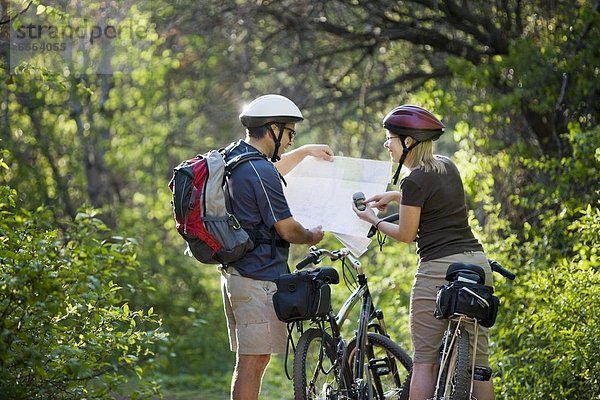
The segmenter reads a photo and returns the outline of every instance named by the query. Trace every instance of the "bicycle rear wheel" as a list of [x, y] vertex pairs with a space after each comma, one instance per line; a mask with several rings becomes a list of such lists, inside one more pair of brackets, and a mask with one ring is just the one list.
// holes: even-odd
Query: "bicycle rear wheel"
[[[470, 400], [470, 345], [468, 332], [460, 326], [454, 329], [459, 329], [455, 343], [448, 356], [448, 362], [443, 366], [439, 366], [444, 369], [441, 372], [439, 380], [437, 384], [437, 393], [436, 400]], [[452, 339], [451, 335], [445, 334], [444, 342]]]
[[344, 387], [343, 378], [339, 377], [340, 367], [336, 362], [336, 352], [333, 338], [327, 333], [319, 329], [311, 328], [302, 334], [297, 344], [293, 368], [294, 394], [296, 400], [323, 399], [343, 399], [341, 393]]
[[[411, 372], [412, 370], [412, 361], [410, 357], [401, 347], [386, 336], [380, 334], [369, 332], [367, 337], [366, 354], [366, 359], [368, 363], [366, 370], [370, 377], [363, 377], [371, 383], [371, 387], [366, 389], [372, 391], [372, 398], [380, 400], [387, 399], [399, 399], [403, 400], [408, 399]], [[348, 345], [348, 364], [353, 366], [356, 353], [356, 338], [353, 338]]]

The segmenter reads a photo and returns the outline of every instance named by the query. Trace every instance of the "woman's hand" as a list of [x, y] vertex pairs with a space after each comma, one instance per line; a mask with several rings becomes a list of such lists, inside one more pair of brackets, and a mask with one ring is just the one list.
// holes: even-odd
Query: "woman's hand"
[[360, 219], [365, 221], [368, 222], [373, 225], [377, 223], [379, 220], [378, 218], [370, 206], [367, 205], [364, 211], [361, 211], [357, 209], [353, 201], [352, 206], [353, 210]]
[[401, 198], [401, 193], [398, 191], [391, 191], [376, 195], [375, 195], [365, 200], [365, 204], [372, 207], [379, 209], [381, 211], [385, 211], [389, 203], [394, 202], [400, 202]]

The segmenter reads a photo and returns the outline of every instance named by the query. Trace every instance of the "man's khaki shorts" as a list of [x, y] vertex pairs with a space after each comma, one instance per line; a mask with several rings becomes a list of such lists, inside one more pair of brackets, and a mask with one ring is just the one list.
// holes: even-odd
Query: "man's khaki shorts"
[[[420, 263], [415, 278], [411, 295], [410, 306], [410, 325], [411, 337], [414, 349], [414, 363], [437, 364], [439, 360], [439, 352], [443, 334], [448, 325], [448, 320], [437, 320], [433, 314], [435, 309], [437, 292], [440, 286], [448, 283], [445, 279], [446, 272], [449, 265], [456, 262], [480, 265], [486, 273], [486, 285], [493, 286], [492, 272], [484, 252], [467, 252]], [[477, 346], [476, 365], [489, 367], [488, 355], [488, 329], [480, 326]], [[470, 337], [472, 346], [474, 335], [472, 327], [469, 323], [467, 327]]]
[[272, 296], [277, 290], [275, 282], [255, 280], [241, 276], [232, 266], [226, 270], [221, 269], [221, 285], [225, 312], [227, 320], [231, 351], [244, 355], [256, 355], [281, 353], [285, 352], [287, 340], [287, 331], [286, 324], [278, 320], [273, 307]]

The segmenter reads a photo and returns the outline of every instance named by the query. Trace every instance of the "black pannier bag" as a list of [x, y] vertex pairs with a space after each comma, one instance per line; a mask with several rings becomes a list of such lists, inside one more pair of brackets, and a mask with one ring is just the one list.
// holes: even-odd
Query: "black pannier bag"
[[485, 327], [490, 327], [494, 325], [496, 319], [499, 303], [498, 297], [494, 296], [492, 287], [479, 284], [456, 281], [446, 285], [442, 286], [438, 292], [436, 300], [436, 309], [434, 314], [437, 319], [445, 319], [457, 315], [464, 315], [478, 319], [481, 325]]
[[331, 290], [329, 284], [335, 284], [339, 283], [339, 276], [336, 270], [331, 267], [323, 267], [311, 270], [295, 272], [281, 275], [276, 281], [277, 291], [273, 296], [273, 302], [276, 314], [279, 320], [286, 322], [293, 322], [307, 320], [327, 315], [331, 306]]

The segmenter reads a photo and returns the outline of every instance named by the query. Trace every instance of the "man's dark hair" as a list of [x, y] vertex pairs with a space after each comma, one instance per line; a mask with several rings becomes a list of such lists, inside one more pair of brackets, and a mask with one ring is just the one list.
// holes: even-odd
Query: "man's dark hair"
[[257, 127], [247, 128], [247, 131], [249, 136], [254, 138], [259, 139], [264, 137], [268, 131], [269, 125], [271, 124], [269, 124]]

